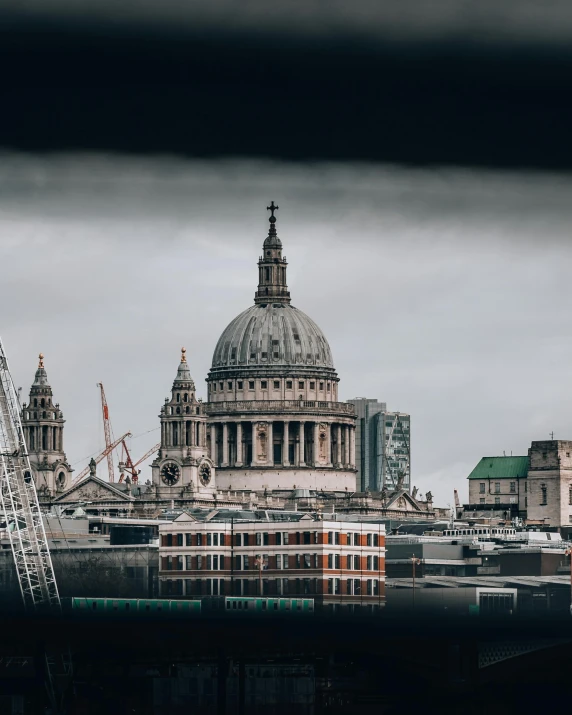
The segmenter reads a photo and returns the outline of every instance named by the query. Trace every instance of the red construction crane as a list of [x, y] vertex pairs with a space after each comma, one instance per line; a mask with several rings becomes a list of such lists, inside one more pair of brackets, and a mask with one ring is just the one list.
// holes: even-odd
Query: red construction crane
[[101, 393], [102, 413], [106, 448], [107, 455], [109, 482], [114, 483], [114, 468], [113, 463], [112, 450], [108, 449], [112, 443], [113, 439], [112, 440], [111, 426], [109, 418], [109, 411], [103, 385], [102, 383], [97, 383], [97, 385], [100, 389]]
[[[159, 443], [155, 445], [136, 462], [134, 464], [133, 462], [125, 441], [123, 441], [123, 447], [125, 458], [122, 462], [122, 467], [124, 464], [124, 469], [130, 472], [130, 476], [133, 483], [138, 483], [138, 477], [141, 471], [135, 468], [153, 454], [157, 452], [161, 445]], [[120, 468], [120, 474], [119, 483], [123, 482], [124, 478], [124, 470]]]
[[[128, 432], [116, 440], [112, 443], [102, 452], [95, 458], [95, 463], [98, 464], [114, 449], [123, 441], [127, 438], [133, 436]], [[90, 469], [89, 464], [85, 469], [81, 471], [78, 475], [73, 478], [73, 483], [77, 483], [89, 473]]]

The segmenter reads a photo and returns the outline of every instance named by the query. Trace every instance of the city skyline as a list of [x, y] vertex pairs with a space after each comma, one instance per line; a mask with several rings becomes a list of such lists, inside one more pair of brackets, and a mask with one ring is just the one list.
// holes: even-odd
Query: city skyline
[[[525, 454], [531, 439], [566, 438], [567, 412], [562, 385], [566, 378], [570, 339], [566, 333], [566, 262], [571, 252], [565, 243], [570, 220], [565, 180], [548, 176], [499, 176], [450, 170], [438, 172], [405, 169], [224, 162], [215, 167], [164, 159], [152, 163], [108, 157], [33, 159], [9, 155], [0, 176], [4, 196], [0, 216], [0, 258], [13, 266], [12, 277], [0, 289], [7, 305], [2, 332], [14, 375], [26, 401], [40, 351], [44, 353], [47, 373], [66, 420], [64, 447], [77, 473], [104, 444], [97, 382], [104, 382], [116, 436], [130, 429], [136, 437], [130, 446], [136, 457], [158, 440], [159, 411], [177, 369], [180, 347], [185, 345], [198, 396], [206, 399], [205, 380], [218, 335], [238, 311], [252, 305], [256, 283], [256, 265], [267, 224], [266, 206], [273, 197], [281, 208], [279, 230], [288, 262], [292, 304], [311, 315], [329, 339], [340, 380], [340, 400], [363, 396], [386, 402], [390, 410], [412, 414], [412, 486], [432, 491], [437, 505], [452, 503], [454, 487], [466, 499], [466, 478], [482, 455]], [[140, 476], [150, 478], [149, 467]]]

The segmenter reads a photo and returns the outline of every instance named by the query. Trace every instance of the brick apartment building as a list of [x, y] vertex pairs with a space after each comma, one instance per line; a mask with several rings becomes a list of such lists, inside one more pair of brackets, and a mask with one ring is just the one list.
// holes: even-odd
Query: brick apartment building
[[217, 513], [206, 520], [198, 520], [191, 514], [185, 512], [172, 522], [160, 525], [160, 578], [161, 596], [182, 598], [196, 598], [204, 596], [256, 595], [313, 598], [318, 606], [366, 606], [374, 609], [383, 606], [385, 601], [385, 528], [384, 523], [336, 521], [310, 514], [275, 512], [256, 512], [264, 517], [247, 520], [237, 511], [234, 517]]

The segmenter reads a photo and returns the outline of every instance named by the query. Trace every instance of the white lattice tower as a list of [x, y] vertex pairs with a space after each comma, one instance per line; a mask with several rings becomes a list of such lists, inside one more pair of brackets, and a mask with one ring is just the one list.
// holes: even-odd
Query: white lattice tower
[[0, 493], [1, 505], [4, 512], [19, 583], [25, 607], [32, 610], [48, 606], [61, 607], [60, 600], [33, 478], [21, 423], [17, 395], [9, 369], [4, 348], [0, 339]]

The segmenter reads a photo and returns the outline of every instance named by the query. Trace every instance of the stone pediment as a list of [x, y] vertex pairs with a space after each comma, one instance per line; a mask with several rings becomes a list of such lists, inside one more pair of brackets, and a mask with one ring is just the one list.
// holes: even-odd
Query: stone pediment
[[386, 507], [388, 509], [398, 509], [413, 512], [419, 512], [423, 511], [417, 501], [405, 490], [400, 490], [390, 495]]
[[129, 502], [133, 501], [133, 497], [122, 492], [109, 483], [104, 482], [96, 477], [92, 476], [88, 476], [80, 482], [74, 485], [54, 499], [54, 503], [73, 503], [79, 501], [90, 501], [94, 502], [103, 501], [112, 501]]
[[177, 518], [172, 521], [177, 522], [194, 522], [198, 521], [196, 518], [187, 512], [182, 512]]

